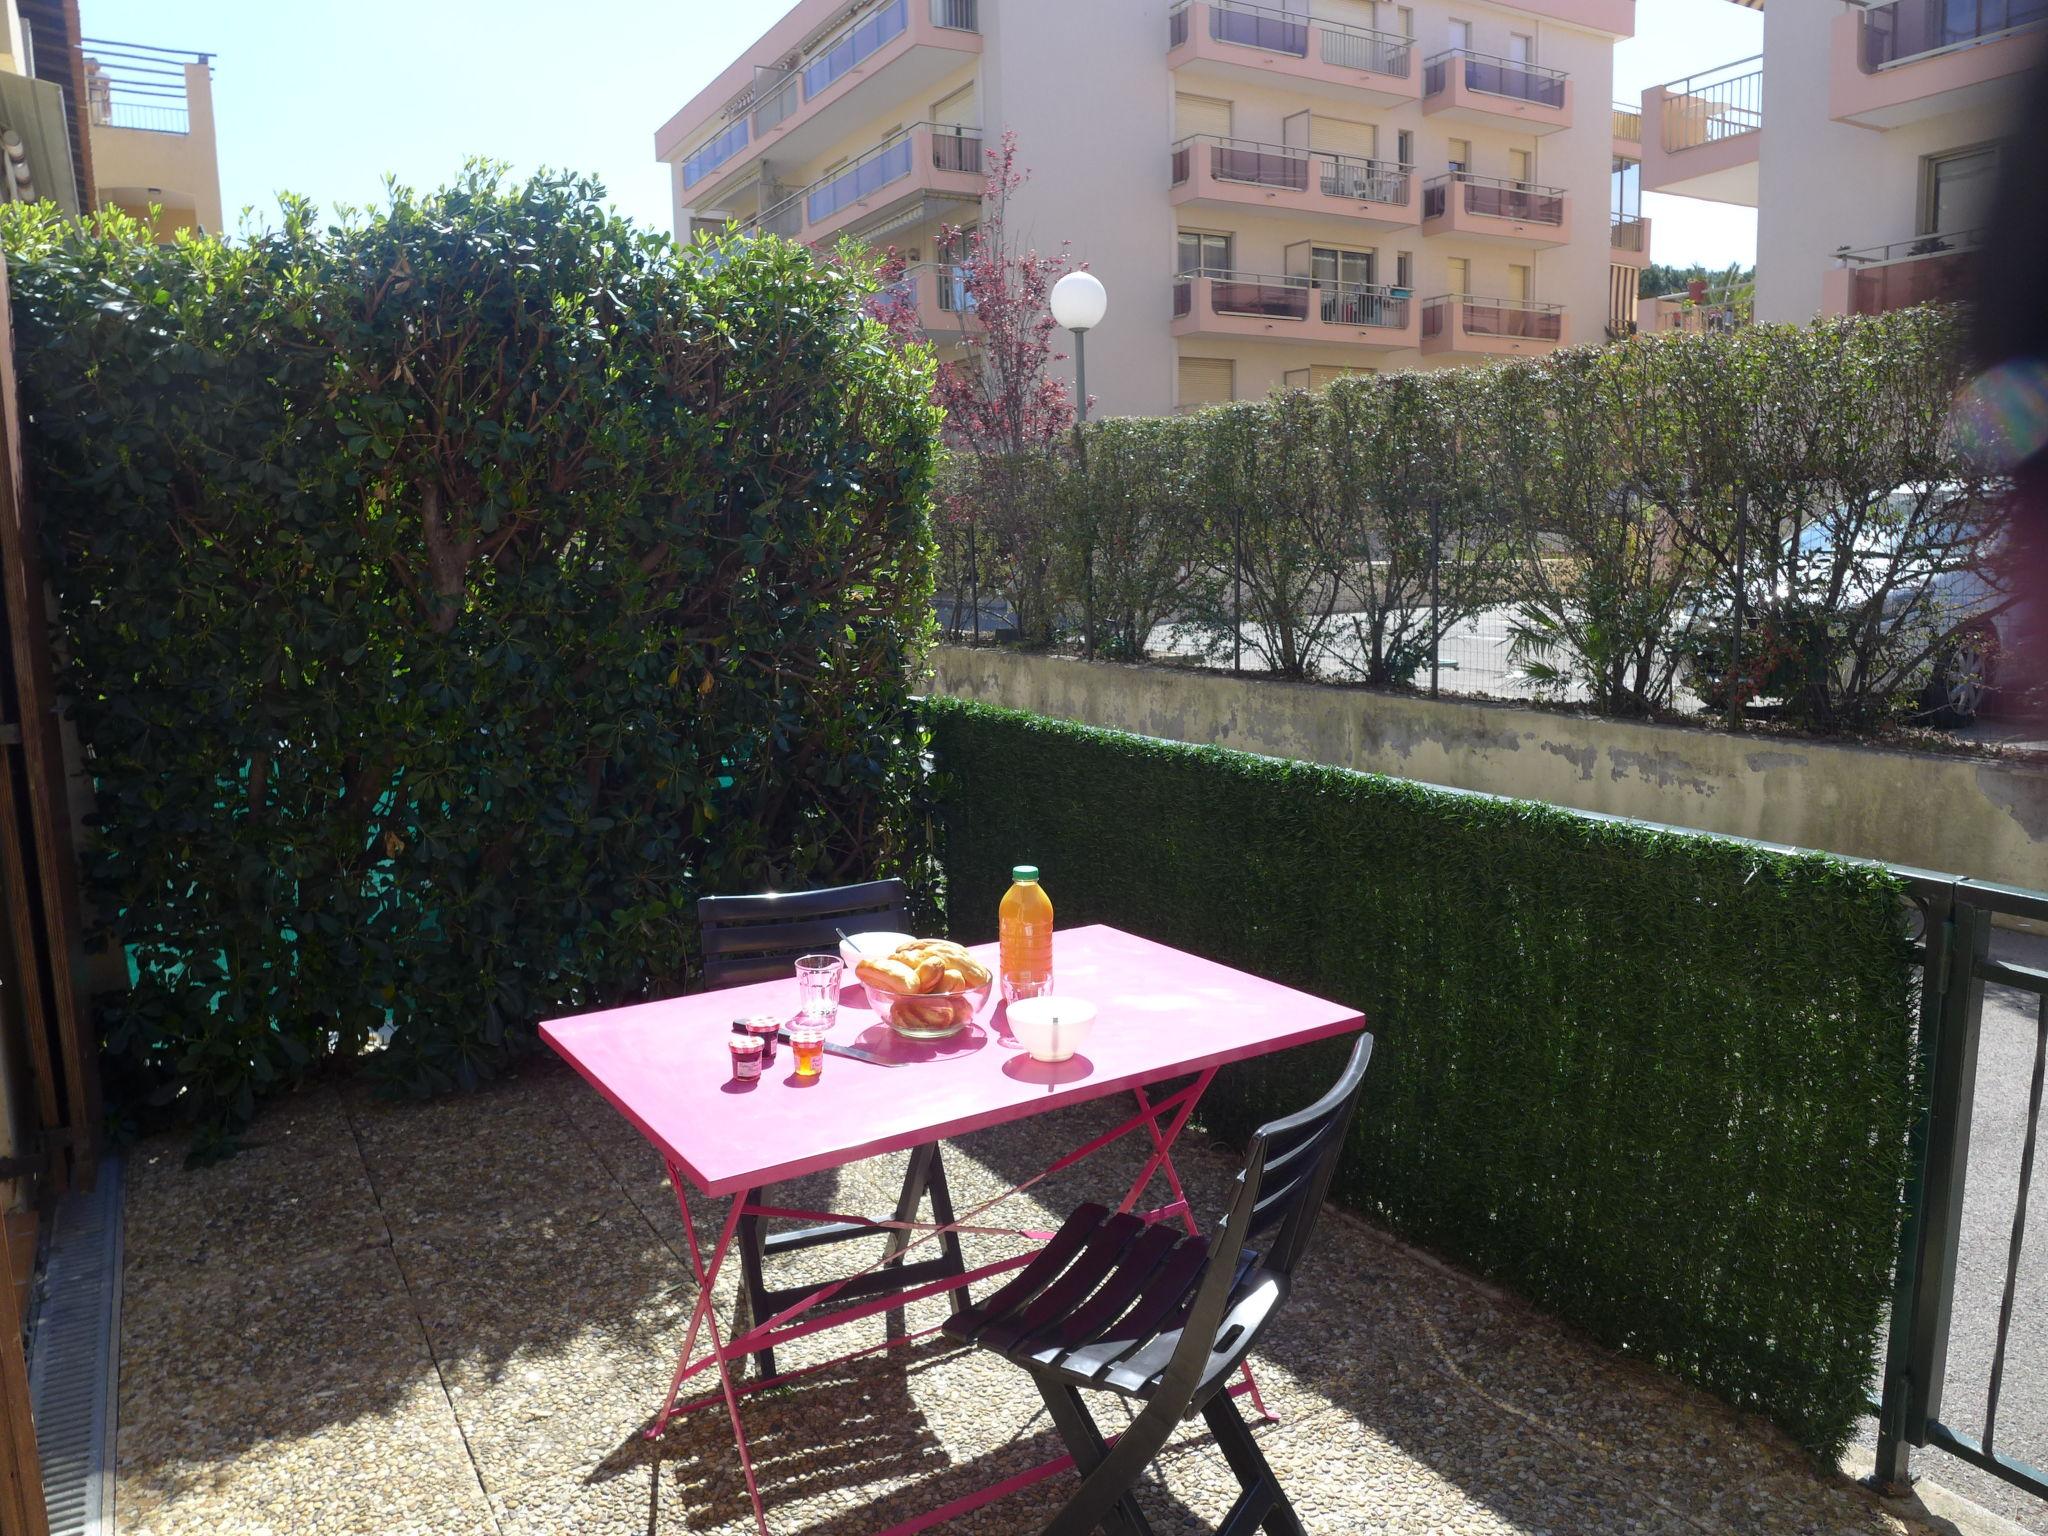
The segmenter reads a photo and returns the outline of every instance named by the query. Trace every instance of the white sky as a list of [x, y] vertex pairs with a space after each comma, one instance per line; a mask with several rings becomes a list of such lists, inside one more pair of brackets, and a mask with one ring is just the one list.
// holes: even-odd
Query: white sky
[[[281, 188], [302, 192], [323, 206], [378, 201], [386, 170], [417, 187], [438, 186], [451, 179], [466, 155], [489, 155], [525, 171], [544, 165], [595, 171], [623, 211], [649, 226], [670, 227], [668, 175], [653, 159], [653, 130], [791, 6], [791, 0], [331, 0], [80, 0], [85, 35], [213, 53], [224, 202], [230, 213], [247, 205], [269, 215]], [[1616, 97], [1633, 101], [1643, 88], [1738, 59], [1761, 48], [1761, 17], [1724, 0], [1637, 0], [1637, 36], [1616, 49]], [[1754, 259], [1753, 211], [1652, 195], [1644, 197], [1657, 261], [1717, 265]]]

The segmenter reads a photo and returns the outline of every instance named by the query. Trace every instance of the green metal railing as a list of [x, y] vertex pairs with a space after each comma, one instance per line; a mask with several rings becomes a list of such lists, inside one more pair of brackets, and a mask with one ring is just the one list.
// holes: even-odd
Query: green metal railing
[[[2048, 1499], [2048, 1472], [1997, 1449], [1998, 1417], [2009, 1333], [2016, 1306], [2028, 1203], [2042, 1116], [2044, 1075], [2048, 1075], [2048, 971], [1990, 958], [1990, 936], [1995, 915], [2048, 922], [2048, 894], [1974, 881], [1902, 871], [1924, 926], [1916, 951], [1923, 969], [1920, 1040], [1923, 1103], [1912, 1141], [1912, 1161], [1880, 1398], [1875, 1480], [1883, 1488], [1904, 1491], [1912, 1448], [1939, 1449], [2040, 1498]], [[2017, 1190], [1981, 1426], [1977, 1433], [1953, 1426], [1943, 1416], [1943, 1392], [1959, 1261], [1986, 981], [2017, 989], [2035, 998], [2036, 1031]], [[2028, 1298], [2031, 1308], [2048, 1299]]]

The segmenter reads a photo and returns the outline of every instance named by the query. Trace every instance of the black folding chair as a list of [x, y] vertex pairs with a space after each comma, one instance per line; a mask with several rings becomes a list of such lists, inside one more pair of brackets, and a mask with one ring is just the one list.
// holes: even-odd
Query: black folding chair
[[[1243, 1491], [1219, 1529], [1220, 1536], [1244, 1536], [1261, 1526], [1271, 1536], [1303, 1536], [1303, 1528], [1226, 1387], [1284, 1301], [1345, 1143], [1374, 1042], [1362, 1035], [1339, 1082], [1312, 1107], [1261, 1127], [1253, 1138], [1231, 1209], [1214, 1237], [1186, 1235], [1179, 1227], [1088, 1204], [1075, 1211], [1034, 1260], [995, 1292], [947, 1321], [947, 1332], [1011, 1359], [1031, 1372], [1084, 1481], [1043, 1529], [1044, 1536], [1086, 1536], [1101, 1526], [1117, 1536], [1151, 1536], [1133, 1489], [1178, 1422], [1201, 1411]], [[1079, 1396], [1084, 1387], [1143, 1401], [1144, 1408], [1110, 1446]]]
[[[704, 897], [698, 903], [705, 984], [713, 989], [793, 976], [793, 960], [805, 953], [837, 951], [839, 931], [905, 930], [908, 891], [900, 879], [890, 879], [802, 893]], [[782, 1232], [766, 1233], [761, 1216], [744, 1215], [737, 1230], [743, 1282], [754, 1322], [763, 1321], [815, 1291], [821, 1282], [773, 1289], [766, 1283], [765, 1266], [768, 1256], [875, 1235], [873, 1227], [857, 1223], [830, 1223]], [[912, 1238], [908, 1229], [889, 1229], [884, 1267], [849, 1281], [832, 1300], [843, 1305], [966, 1272], [957, 1233], [942, 1233], [938, 1256], [905, 1265], [900, 1257]], [[928, 1143], [912, 1151], [894, 1220], [913, 1222], [927, 1193], [937, 1222], [950, 1225], [955, 1218], [938, 1143]], [[762, 1378], [776, 1374], [771, 1347], [752, 1355]], [[903, 1327], [903, 1312], [891, 1310], [886, 1324], [892, 1337]], [[970, 1300], [963, 1288], [950, 1293], [956, 1315]], [[752, 1203], [762, 1192], [747, 1190], [740, 1198]]]

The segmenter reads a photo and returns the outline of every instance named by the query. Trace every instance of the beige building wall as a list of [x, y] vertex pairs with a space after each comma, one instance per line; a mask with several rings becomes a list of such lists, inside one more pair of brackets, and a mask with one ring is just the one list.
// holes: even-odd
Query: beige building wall
[[[1530, 0], [1524, 5], [1428, 0], [1404, 6], [1361, 0], [1281, 0], [1268, 11], [1412, 35], [1412, 99], [1386, 106], [1377, 94], [1316, 80], [1306, 88], [1249, 47], [1217, 69], [1169, 66], [1169, 0], [908, 0], [911, 37], [874, 57], [872, 81], [817, 109], [834, 123], [829, 143], [788, 127], [750, 132], [748, 147], [686, 189], [683, 162], [741, 122], [761, 98], [755, 66], [799, 66], [853, 14], [847, 7], [805, 0], [656, 132], [657, 156], [671, 165], [677, 235], [763, 217], [778, 232], [794, 210], [769, 206], [930, 116], [939, 100], [971, 83], [985, 146], [1012, 129], [1031, 178], [1008, 212], [1013, 247], [1066, 252], [1101, 278], [1110, 293], [1109, 315], [1088, 341], [1088, 382], [1100, 414], [1161, 414], [1182, 405], [1182, 359], [1204, 360], [1234, 398], [1254, 398], [1284, 384], [1325, 381], [1343, 371], [1464, 364], [1502, 353], [1549, 350], [1547, 341], [1424, 351], [1417, 325], [1362, 341], [1327, 328], [1318, 339], [1174, 331], [1177, 233], [1193, 229], [1231, 236], [1233, 271], [1281, 276], [1297, 270], [1288, 257], [1313, 245], [1376, 254], [1375, 281], [1392, 286], [1405, 251], [1411, 311], [1459, 286], [1475, 297], [1563, 305], [1565, 341], [1598, 340], [1607, 327], [1610, 274], [1608, 227], [1613, 42], [1633, 25], [1630, 0]], [[1565, 189], [1569, 236], [1563, 245], [1371, 224], [1337, 213], [1174, 203], [1171, 148], [1190, 129], [1177, 94], [1225, 104], [1232, 138], [1298, 146], [1302, 111], [1339, 126], [1345, 142], [1391, 162], [1408, 135], [1412, 205], [1420, 210], [1424, 181], [1448, 171], [1454, 139], [1470, 144], [1470, 173]], [[1458, 122], [1425, 108], [1419, 87], [1427, 60], [1458, 43], [1479, 55], [1516, 55], [1570, 76], [1571, 124], [1548, 134], [1502, 118]], [[932, 261], [941, 223], [972, 220], [972, 207], [938, 205], [937, 217], [892, 222], [880, 194], [872, 243]], [[919, 31], [971, 12], [979, 48], [969, 52], [960, 31]]]
[[90, 146], [101, 203], [145, 219], [152, 205], [162, 210], [156, 221], [159, 239], [187, 229], [216, 235], [224, 230], [224, 213], [220, 188], [210, 61], [202, 59], [183, 62], [185, 124], [181, 132], [167, 128], [121, 126], [122, 116], [110, 107], [94, 111]]

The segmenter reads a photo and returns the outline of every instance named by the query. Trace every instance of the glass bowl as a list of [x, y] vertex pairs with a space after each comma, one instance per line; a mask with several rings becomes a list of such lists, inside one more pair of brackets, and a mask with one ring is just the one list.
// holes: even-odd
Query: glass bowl
[[865, 991], [872, 1011], [897, 1034], [914, 1039], [939, 1039], [957, 1034], [984, 1011], [995, 988], [994, 976], [989, 981], [960, 992], [904, 993], [856, 976]]

